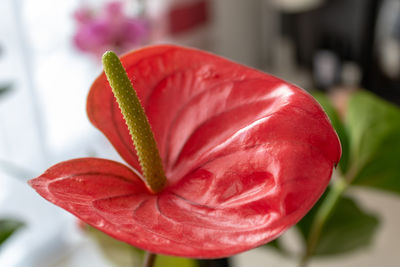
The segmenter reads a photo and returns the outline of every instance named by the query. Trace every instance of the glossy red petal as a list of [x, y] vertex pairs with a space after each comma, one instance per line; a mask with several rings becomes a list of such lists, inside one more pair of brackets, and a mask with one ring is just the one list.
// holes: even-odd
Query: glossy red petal
[[75, 215], [85, 222], [116, 238], [142, 248], [157, 251], [160, 247], [164, 253], [174, 254], [174, 248], [187, 253], [192, 253], [193, 249], [186, 246], [183, 242], [170, 240], [157, 233], [157, 229], [151, 229], [142, 221], [155, 220], [161, 216], [156, 204], [158, 196], [150, 194], [139, 177], [127, 167], [119, 163], [103, 159], [87, 158], [81, 158], [60, 163], [52, 167], [40, 176], [29, 181], [30, 185], [43, 197]]
[[[277, 78], [198, 50], [173, 46], [154, 46], [137, 51], [122, 57], [122, 61], [146, 111], [157, 141], [166, 171], [169, 186], [158, 195], [151, 195], [137, 176], [125, 166], [105, 160], [84, 159], [62, 163], [53, 167], [31, 183], [39, 193], [49, 200], [73, 213], [88, 223], [116, 238], [152, 252], [188, 257], [209, 258], [229, 256], [265, 243], [275, 238], [303, 217], [322, 194], [329, 181], [333, 168], [339, 160], [341, 151], [338, 139], [321, 107], [304, 91]], [[94, 83], [88, 97], [88, 115], [93, 124], [103, 132], [126, 161], [136, 169], [140, 170], [129, 134], [103, 73]], [[97, 171], [93, 177], [86, 174]]]
[[[193, 97], [202, 91], [224, 82], [230, 82], [262, 77], [275, 83], [277, 79], [237, 64], [233, 63], [217, 56], [197, 50], [167, 45], [161, 45], [141, 49], [123, 56], [121, 60], [145, 109], [157, 141], [161, 156], [166, 166], [168, 165], [166, 161], [168, 157], [166, 149], [168, 136], [172, 129], [169, 127], [181, 108]], [[87, 103], [87, 113], [91, 122], [104, 133], [120, 154], [128, 163], [136, 169], [140, 169], [133, 145], [126, 126], [108, 83], [103, 72], [93, 84], [89, 93]]]

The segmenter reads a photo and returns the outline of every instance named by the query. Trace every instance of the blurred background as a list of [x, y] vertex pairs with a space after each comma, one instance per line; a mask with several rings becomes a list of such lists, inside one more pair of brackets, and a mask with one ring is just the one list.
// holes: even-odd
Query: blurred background
[[[270, 73], [296, 84], [307, 90], [320, 90], [327, 93], [338, 92], [338, 105], [345, 101], [345, 93], [362, 87], [396, 105], [400, 104], [400, 1], [396, 0], [123, 0], [119, 1], [79, 0], [0, 0], [0, 218], [16, 224], [18, 229], [0, 246], [0, 267], [56, 266], [65, 267], [96, 266], [113, 266], [96, 242], [82, 231], [75, 218], [40, 198], [25, 182], [29, 179], [35, 177], [55, 163], [72, 158], [91, 156], [120, 160], [103, 136], [88, 122], [85, 111], [86, 96], [91, 83], [101, 71], [100, 56], [107, 48], [121, 53], [149, 44], [166, 42], [192, 46], [211, 51], [238, 62]], [[399, 266], [400, 229], [400, 198], [375, 191], [353, 191], [357, 198], [368, 208], [378, 212], [382, 220], [379, 230], [372, 245], [353, 254], [330, 258], [315, 259], [310, 266]], [[263, 247], [235, 256], [231, 261], [231, 266], [296, 266], [292, 260]], [[289, 247], [298, 248], [296, 236], [288, 232]], [[10, 226], [0, 224], [0, 231]]]

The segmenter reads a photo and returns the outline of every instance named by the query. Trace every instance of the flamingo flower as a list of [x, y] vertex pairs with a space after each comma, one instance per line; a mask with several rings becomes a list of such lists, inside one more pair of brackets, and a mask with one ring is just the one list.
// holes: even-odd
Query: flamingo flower
[[134, 123], [131, 129], [125, 121], [105, 74], [101, 74], [92, 85], [87, 101], [87, 111], [90, 121], [104, 133], [128, 165], [104, 159], [88, 158], [75, 159], [57, 164], [38, 177], [30, 181], [30, 185], [43, 197], [77, 216], [82, 220], [117, 239], [146, 250], [157, 253], [196, 258], [215, 258], [229, 256], [266, 243], [274, 239], [300, 220], [314, 204], [328, 185], [334, 167], [339, 161], [341, 149], [337, 136], [324, 112], [314, 99], [304, 91], [280, 79], [202, 51], [170, 45], [160, 45], [144, 48], [122, 56], [121, 61], [144, 110], [151, 127], [165, 174], [165, 180], [156, 180], [153, 186], [145, 172], [153, 169], [141, 165], [131, 138], [130, 130], [140, 126]]

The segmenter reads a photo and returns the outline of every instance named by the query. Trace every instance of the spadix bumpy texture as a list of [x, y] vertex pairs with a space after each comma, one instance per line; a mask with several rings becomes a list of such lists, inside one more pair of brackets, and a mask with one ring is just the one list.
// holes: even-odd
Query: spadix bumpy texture
[[102, 59], [105, 72], [111, 87], [116, 98], [129, 130], [136, 149], [144, 177], [151, 190], [156, 193], [162, 190], [166, 183], [166, 180], [161, 160], [151, 128], [144, 111], [130, 81], [119, 59], [115, 53], [109, 51], [104, 54]]
[[151, 252], [187, 257], [204, 258], [226, 257], [261, 245], [274, 239], [302, 218], [322, 194], [329, 182], [333, 168], [339, 161], [341, 150], [337, 136], [320, 106], [304, 91], [291, 84], [269, 75], [199, 50], [169, 45], [160, 45], [141, 49], [121, 57], [122, 63], [144, 108], [155, 137], [168, 182], [165, 188], [157, 194], [152, 194], [132, 169], [142, 172], [129, 132], [105, 75], [101, 74], [92, 85], [87, 102], [87, 110], [90, 121], [104, 133], [129, 166], [108, 160], [88, 158], [71, 160], [55, 165], [30, 183], [43, 197], [74, 214], [84, 221], [118, 239]]

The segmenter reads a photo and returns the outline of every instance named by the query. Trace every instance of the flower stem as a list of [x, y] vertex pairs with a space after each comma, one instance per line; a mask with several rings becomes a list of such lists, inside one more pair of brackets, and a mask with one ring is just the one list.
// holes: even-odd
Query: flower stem
[[307, 247], [305, 252], [300, 262], [299, 267], [306, 267], [310, 258], [315, 251], [317, 246], [323, 229], [327, 221], [332, 214], [340, 198], [349, 185], [343, 178], [338, 178], [335, 179], [330, 191], [329, 190], [328, 194], [317, 211], [317, 212], [311, 225], [311, 229], [307, 241]]
[[150, 252], [146, 251], [145, 258], [144, 257], [143, 267], [153, 267], [154, 265], [155, 260], [156, 258], [156, 254], [154, 254]]
[[143, 108], [124, 68], [118, 57], [114, 52], [108, 51], [103, 56], [102, 60], [105, 73], [124, 118], [127, 125], [135, 147], [144, 176], [147, 184], [153, 193], [160, 192], [166, 184], [166, 179], [162, 163], [154, 136]]

